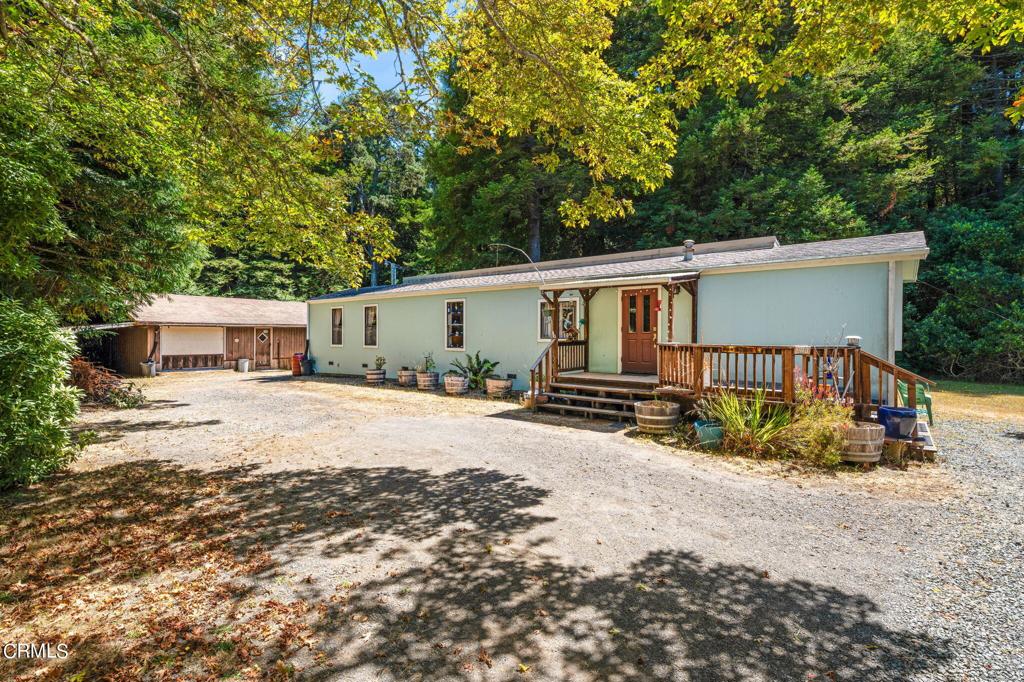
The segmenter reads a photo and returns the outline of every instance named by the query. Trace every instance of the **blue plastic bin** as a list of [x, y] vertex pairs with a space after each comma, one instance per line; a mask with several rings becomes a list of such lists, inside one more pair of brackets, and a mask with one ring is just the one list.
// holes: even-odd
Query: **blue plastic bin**
[[881, 406], [878, 409], [878, 421], [884, 428], [886, 438], [903, 439], [911, 439], [917, 420], [917, 412], [914, 408]]
[[717, 449], [721, 444], [723, 437], [723, 429], [719, 423], [712, 421], [697, 420], [694, 425], [698, 438], [701, 447], [709, 449]]

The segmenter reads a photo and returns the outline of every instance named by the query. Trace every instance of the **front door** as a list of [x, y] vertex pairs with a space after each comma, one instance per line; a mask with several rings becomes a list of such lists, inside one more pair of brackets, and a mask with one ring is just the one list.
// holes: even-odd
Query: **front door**
[[622, 290], [622, 372], [652, 374], [657, 373], [657, 345], [658, 313], [657, 309], [658, 301], [657, 288]]
[[256, 328], [255, 349], [255, 366], [258, 368], [267, 368], [271, 366], [271, 359], [272, 341], [270, 328]]

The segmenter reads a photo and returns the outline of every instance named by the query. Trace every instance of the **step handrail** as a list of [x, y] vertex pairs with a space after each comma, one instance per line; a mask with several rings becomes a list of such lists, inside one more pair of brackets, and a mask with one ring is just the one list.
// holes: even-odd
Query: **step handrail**
[[557, 358], [558, 338], [556, 337], [550, 341], [530, 368], [530, 391], [529, 396], [534, 412], [536, 408], [539, 395], [548, 391], [552, 379], [557, 373]]

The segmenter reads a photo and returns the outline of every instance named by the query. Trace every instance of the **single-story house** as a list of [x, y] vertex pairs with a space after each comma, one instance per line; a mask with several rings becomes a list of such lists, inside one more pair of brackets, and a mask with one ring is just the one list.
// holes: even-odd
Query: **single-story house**
[[[308, 302], [310, 352], [321, 374], [359, 375], [382, 354], [392, 372], [402, 366], [413, 367], [431, 352], [441, 373], [450, 368], [453, 360], [478, 350], [486, 357], [500, 362], [501, 374], [513, 374], [520, 389], [529, 370], [557, 329], [562, 337], [577, 336], [589, 341], [589, 372], [656, 374], [658, 341], [684, 341], [709, 344], [838, 344], [848, 335], [861, 336], [864, 350], [893, 362], [902, 344], [903, 285], [916, 279], [919, 263], [929, 252], [922, 231], [781, 246], [774, 236], [597, 256], [411, 277], [396, 285], [350, 289], [316, 297]], [[558, 312], [553, 315], [556, 292]]]
[[206, 368], [234, 368], [238, 359], [249, 358], [251, 368], [287, 368], [293, 354], [305, 351], [306, 333], [306, 304], [295, 302], [174, 294], [159, 296], [134, 311], [129, 322], [116, 325], [98, 325], [114, 332], [99, 351], [100, 361], [124, 375], [141, 375], [140, 363], [152, 359], [159, 371]]

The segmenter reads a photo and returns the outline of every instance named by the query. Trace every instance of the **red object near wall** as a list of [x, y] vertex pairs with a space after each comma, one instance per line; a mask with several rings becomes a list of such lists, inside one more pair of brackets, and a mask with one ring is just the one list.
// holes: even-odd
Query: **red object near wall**
[[301, 361], [303, 358], [303, 353], [295, 353], [292, 357], [291, 366], [292, 376], [301, 376]]

